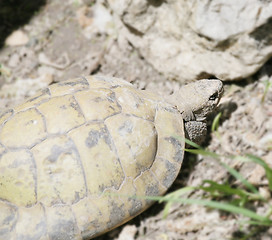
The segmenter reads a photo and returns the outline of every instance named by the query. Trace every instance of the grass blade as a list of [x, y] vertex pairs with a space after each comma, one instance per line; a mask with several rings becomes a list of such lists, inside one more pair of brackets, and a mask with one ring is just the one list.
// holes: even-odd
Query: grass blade
[[225, 163], [221, 161], [220, 160], [220, 164], [233, 176], [238, 180], [252, 192], [258, 195], [259, 195], [258, 190], [250, 183], [237, 171], [236, 170]]
[[[237, 171], [236, 170], [220, 160], [220, 155], [217, 154], [213, 152], [207, 151], [207, 150], [202, 148], [197, 144], [185, 138], [184, 139], [185, 143], [186, 143], [192, 146], [197, 149], [185, 149], [186, 152], [189, 152], [195, 154], [199, 154], [203, 156], [209, 156], [213, 158], [219, 162], [221, 166], [222, 166], [233, 176], [245, 186], [252, 192], [258, 195], [259, 195], [258, 190], [251, 184]], [[182, 138], [178, 136], [176, 136], [174, 137], [180, 140]], [[235, 159], [235, 157], [231, 156], [230, 157]]]
[[272, 225], [272, 221], [266, 217], [259, 215], [252, 211], [242, 207], [238, 207], [227, 203], [223, 203], [209, 200], [195, 199], [184, 199], [180, 198], [182, 199], [177, 199], [178, 202], [186, 204], [195, 204], [213, 208], [222, 210], [233, 213], [242, 215], [250, 218], [259, 222]]
[[265, 88], [261, 101], [263, 104], [264, 102], [269, 89], [272, 85], [272, 81], [267, 80], [266, 82], [265, 80]]
[[163, 202], [164, 201], [170, 200], [177, 199], [181, 196], [189, 192], [191, 192], [196, 189], [198, 189], [198, 187], [188, 186], [189, 187], [184, 187], [173, 192], [166, 195], [161, 198], [163, 198]]
[[204, 149], [200, 149], [202, 148], [198, 149], [185, 149], [186, 152], [189, 152], [195, 154], [199, 154], [203, 156], [209, 156], [215, 159], [219, 159], [220, 156], [217, 154], [213, 152], [208, 151]]
[[269, 184], [269, 188], [272, 192], [272, 170], [266, 162], [262, 159], [254, 155], [248, 154], [246, 155], [249, 160], [256, 163], [257, 164], [258, 164], [264, 168], [266, 173], [266, 176], [268, 180]]
[[[182, 139], [186, 142], [185, 143], [197, 149], [202, 149], [201, 146], [193, 142], [186, 138]], [[176, 138], [180, 138], [182, 137], [178, 137]]]
[[220, 113], [217, 114], [214, 119], [212, 123], [211, 131], [213, 132], [217, 131], [219, 124], [220, 118], [222, 115], [221, 111]]
[[[218, 191], [224, 193], [224, 195], [228, 195], [228, 196], [232, 195], [236, 195], [242, 198], [248, 197], [252, 195], [253, 194], [248, 193], [245, 191], [241, 189], [235, 188], [230, 187], [228, 184], [219, 184], [213, 181], [209, 180], [204, 180], [203, 182], [203, 186], [199, 187], [203, 190], [211, 193], [218, 192]], [[207, 183], [210, 185], [207, 187], [205, 187], [204, 184]]]
[[252, 220], [250, 221], [243, 221], [243, 223], [250, 225], [254, 225], [265, 226], [269, 226], [267, 227], [271, 226], [271, 221], [265, 222], [267, 221], [263, 222], [265, 221], [256, 221]]

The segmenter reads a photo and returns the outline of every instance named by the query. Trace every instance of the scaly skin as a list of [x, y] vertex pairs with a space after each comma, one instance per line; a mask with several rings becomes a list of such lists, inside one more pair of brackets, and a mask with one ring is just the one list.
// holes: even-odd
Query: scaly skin
[[216, 79], [203, 79], [205, 80], [200, 80], [181, 87], [177, 92], [166, 98], [166, 100], [176, 106], [180, 113], [181, 113], [185, 123], [185, 137], [194, 142], [200, 145], [204, 140], [206, 135], [207, 129], [206, 118], [209, 113], [213, 111], [218, 104], [223, 94], [223, 85], [221, 81]]

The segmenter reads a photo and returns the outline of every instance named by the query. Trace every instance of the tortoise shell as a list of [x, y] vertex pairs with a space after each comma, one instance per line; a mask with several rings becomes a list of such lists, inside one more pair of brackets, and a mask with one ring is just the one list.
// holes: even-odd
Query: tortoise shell
[[3, 113], [0, 119], [0, 239], [90, 239], [120, 225], [137, 215], [150, 206], [153, 202], [137, 196], [155, 196], [164, 194], [176, 177], [179, 172], [183, 158], [184, 148], [184, 142], [174, 136], [184, 137], [183, 119], [178, 111], [160, 97], [146, 91], [137, 90], [129, 83], [121, 79], [99, 76], [90, 76], [70, 80], [51, 85], [20, 105]]

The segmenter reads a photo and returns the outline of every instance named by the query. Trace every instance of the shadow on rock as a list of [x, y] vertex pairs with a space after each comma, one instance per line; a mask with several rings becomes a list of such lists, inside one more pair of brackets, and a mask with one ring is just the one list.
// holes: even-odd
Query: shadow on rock
[[229, 102], [225, 102], [219, 105], [218, 108], [209, 115], [207, 121], [208, 127], [208, 131], [205, 143], [202, 145], [206, 147], [211, 139], [211, 134], [210, 136], [211, 131], [211, 127], [214, 120], [217, 114], [221, 113], [221, 116], [219, 121], [219, 125], [222, 125], [224, 121], [228, 120], [232, 114], [234, 112], [235, 112], [238, 107], [237, 103], [232, 101], [227, 101]]
[[46, 0], [5, 0], [0, 2], [0, 47], [1, 49], [4, 45], [6, 37], [14, 31], [14, 30], [27, 23], [31, 18], [46, 2]]
[[219, 105], [217, 109], [213, 113], [210, 117], [211, 117], [212, 121], [216, 115], [221, 112], [222, 114], [220, 118], [220, 123], [221, 125], [224, 121], [229, 119], [232, 113], [236, 111], [238, 107], [237, 103], [232, 101], [228, 101], [230, 102], [225, 102]]

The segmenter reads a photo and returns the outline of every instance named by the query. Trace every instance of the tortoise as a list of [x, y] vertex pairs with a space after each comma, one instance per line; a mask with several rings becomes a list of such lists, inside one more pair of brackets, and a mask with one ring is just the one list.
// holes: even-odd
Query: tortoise
[[206, 115], [213, 110], [218, 103], [223, 91], [223, 86], [221, 80], [202, 80], [183, 86], [179, 91], [167, 97], [134, 88], [133, 85], [122, 79], [102, 76], [88, 76], [57, 83], [39, 92], [24, 103], [4, 112], [0, 119], [0, 239], [25, 239], [29, 240], [48, 239], [91, 239], [120, 225], [134, 217], [149, 207], [154, 202], [137, 196], [155, 196], [164, 194], [174, 181], [180, 170], [184, 153], [184, 136], [196, 142], [201, 142], [206, 132]]

